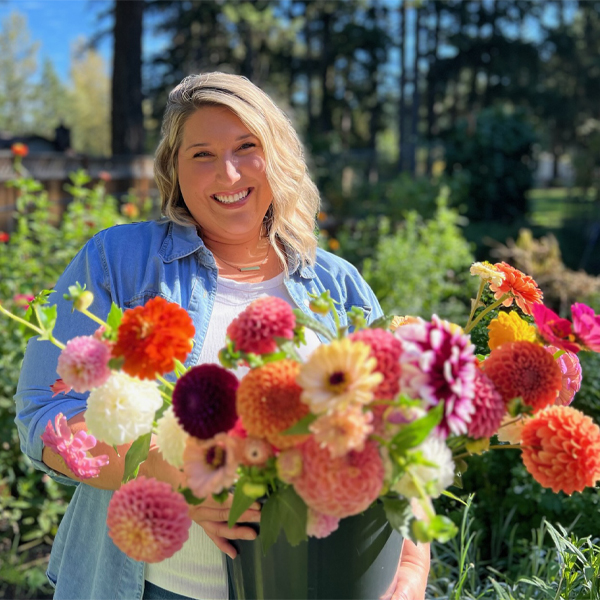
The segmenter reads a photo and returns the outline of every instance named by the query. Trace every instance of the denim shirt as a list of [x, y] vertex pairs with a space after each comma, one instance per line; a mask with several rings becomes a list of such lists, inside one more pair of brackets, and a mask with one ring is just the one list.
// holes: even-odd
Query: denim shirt
[[[78, 311], [71, 313], [71, 303], [62, 299], [68, 287], [78, 282], [94, 293], [94, 301], [89, 310], [101, 318], [106, 318], [112, 302], [125, 309], [145, 304], [150, 298], [159, 296], [183, 306], [192, 318], [195, 328], [194, 345], [184, 364], [191, 366], [197, 364], [210, 319], [216, 293], [218, 271], [214, 258], [192, 226], [183, 226], [167, 221], [155, 221], [112, 227], [97, 234], [82, 248], [58, 281], [50, 300], [57, 304], [58, 316], [55, 337], [64, 343], [76, 336], [93, 334], [98, 325]], [[78, 483], [52, 470], [42, 462], [42, 434], [48, 422], [61, 412], [69, 419], [85, 410], [87, 394], [71, 392], [53, 397], [50, 388], [57, 378], [56, 367], [60, 351], [51, 342], [33, 339], [28, 343], [16, 396], [17, 424], [22, 449], [35, 466], [62, 484], [78, 485], [55, 537], [47, 573], [57, 599], [141, 599], [144, 586], [144, 563], [129, 558], [116, 547], [108, 535], [106, 523], [107, 508], [113, 492]], [[284, 283], [297, 307], [310, 315], [308, 293], [320, 293], [328, 289], [336, 301], [341, 324], [347, 325], [347, 311], [353, 306], [362, 307], [369, 322], [381, 315], [381, 309], [373, 293], [354, 267], [342, 259], [318, 249], [316, 265], [300, 268], [293, 256], [289, 261], [289, 274]], [[320, 320], [333, 331], [333, 318], [329, 315]]]

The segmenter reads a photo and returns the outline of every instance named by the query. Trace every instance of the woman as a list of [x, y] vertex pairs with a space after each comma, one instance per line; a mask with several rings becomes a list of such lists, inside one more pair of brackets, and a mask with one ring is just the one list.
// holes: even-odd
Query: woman
[[[53, 298], [58, 308], [58, 340], [92, 333], [95, 325], [80, 313], [70, 314], [71, 308], [62, 298], [69, 285], [80, 282], [95, 294], [91, 311], [105, 317], [112, 301], [124, 308], [140, 305], [158, 295], [187, 308], [197, 333], [186, 366], [216, 361], [229, 322], [254, 299], [265, 294], [278, 296], [308, 312], [308, 293], [328, 290], [339, 303], [340, 319], [345, 324], [347, 308], [360, 305], [371, 319], [381, 314], [377, 299], [356, 270], [346, 262], [317, 248], [314, 218], [318, 209], [319, 195], [308, 174], [300, 142], [289, 121], [268, 96], [244, 78], [218, 73], [186, 77], [170, 94], [155, 164], [165, 220], [114, 227], [97, 234], [77, 255], [58, 282]], [[107, 534], [106, 510], [113, 491], [120, 486], [127, 446], [114, 449], [99, 442], [94, 452], [111, 458], [99, 477], [78, 485], [55, 539], [47, 575], [56, 588], [55, 598], [227, 598], [223, 553], [236, 556], [229, 539], [254, 539], [256, 533], [248, 526], [227, 527], [228, 502], [224, 507], [209, 500], [189, 510], [194, 523], [186, 546], [169, 560], [151, 566], [133, 561], [116, 548]], [[31, 342], [27, 350], [17, 395], [17, 421], [23, 449], [35, 465], [61, 482], [71, 484], [75, 478], [56, 454], [43, 446], [40, 437], [46, 424], [62, 411], [74, 432], [84, 428], [85, 395], [72, 392], [52, 397], [49, 386], [56, 380], [57, 353], [46, 343]], [[428, 549], [405, 542], [394, 598], [409, 600], [423, 599], [428, 569]], [[139, 472], [178, 486], [181, 477], [153, 448]], [[241, 522], [257, 522], [261, 516], [255, 505], [242, 516]], [[308, 352], [320, 342], [315, 335], [308, 340]]]

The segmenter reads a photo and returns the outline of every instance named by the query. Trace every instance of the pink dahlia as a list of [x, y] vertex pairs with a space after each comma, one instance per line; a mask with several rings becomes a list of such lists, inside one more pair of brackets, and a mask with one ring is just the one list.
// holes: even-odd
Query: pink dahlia
[[330, 535], [334, 531], [338, 529], [339, 523], [339, 518], [323, 514], [309, 508], [307, 515], [307, 535], [311, 537], [324, 538]]
[[501, 424], [503, 417], [506, 412], [506, 408], [502, 397], [492, 382], [481, 370], [477, 369], [475, 375], [475, 393], [473, 401], [475, 411], [467, 428], [468, 434], [472, 439], [489, 438], [497, 432]]
[[231, 372], [216, 364], [202, 364], [191, 369], [177, 380], [173, 394], [172, 403], [174, 412], [182, 428], [191, 435], [202, 440], [213, 438], [216, 434], [228, 431], [235, 426], [237, 418], [236, 409], [236, 393], [239, 383], [235, 375]]
[[383, 485], [384, 469], [377, 445], [371, 441], [367, 441], [363, 451], [352, 451], [338, 458], [332, 458], [328, 448], [323, 448], [313, 438], [309, 438], [300, 448], [302, 455], [302, 473], [294, 482], [294, 488], [310, 508], [323, 514], [339, 518], [357, 514], [365, 509], [378, 497]]
[[323, 447], [328, 449], [333, 459], [345, 455], [351, 450], [362, 451], [368, 436], [373, 430], [373, 414], [369, 411], [364, 412], [360, 407], [352, 407], [344, 411], [321, 415], [310, 425], [309, 429], [314, 435], [315, 440]]
[[303, 466], [302, 451], [296, 447], [285, 449], [277, 455], [276, 466], [278, 477], [286, 483], [292, 483], [302, 474]]
[[58, 413], [55, 418], [55, 425], [53, 429], [51, 421], [48, 421], [45, 431], [41, 436], [44, 445], [63, 458], [66, 465], [79, 479], [88, 479], [98, 476], [101, 468], [110, 462], [108, 455], [90, 456], [87, 452], [95, 447], [97, 442], [95, 437], [82, 430], [73, 435], [66, 418], [62, 413]]
[[235, 349], [242, 352], [260, 354], [271, 353], [277, 350], [276, 338], [293, 339], [293, 330], [295, 326], [295, 316], [289, 304], [282, 299], [274, 297], [264, 297], [254, 301], [230, 324], [227, 330], [227, 335], [234, 343]]
[[563, 319], [542, 304], [534, 304], [532, 307], [532, 314], [540, 335], [546, 342], [555, 346], [560, 349], [570, 352], [577, 353], [581, 348], [579, 344], [575, 343], [575, 338], [571, 322], [566, 319]]
[[410, 396], [424, 400], [426, 407], [432, 407], [444, 402], [444, 416], [438, 428], [439, 433], [446, 436], [451, 432], [458, 435], [466, 433], [468, 424], [475, 409], [473, 405], [475, 375], [477, 360], [469, 336], [462, 333], [460, 328], [434, 315], [431, 322], [422, 321], [401, 327], [394, 334], [402, 341], [400, 389]]
[[382, 329], [362, 329], [348, 336], [351, 341], [360, 341], [366, 344], [370, 347], [370, 356], [375, 358], [377, 362], [374, 371], [381, 373], [384, 379], [373, 392], [375, 399], [394, 399], [399, 392], [400, 365], [399, 360], [402, 349], [401, 341], [390, 332]]
[[180, 549], [188, 538], [189, 530], [192, 521], [188, 515], [188, 506], [183, 496], [173, 490], [169, 484], [141, 476], [130, 481], [115, 492], [109, 504], [107, 518], [109, 534], [116, 546], [127, 555], [137, 561], [151, 563], [159, 562], [170, 557]]
[[236, 440], [224, 433], [220, 433], [210, 440], [201, 441], [191, 437], [187, 439], [183, 457], [184, 464], [183, 469], [187, 479], [187, 484], [197, 498], [203, 498], [214, 493], [218, 493], [232, 485], [235, 480], [238, 463], [238, 458], [236, 448]]
[[66, 385], [70, 386], [74, 391], [82, 393], [101, 386], [107, 381], [111, 373], [108, 363], [111, 357], [110, 348], [102, 342], [91, 336], [79, 336], [70, 340], [62, 351], [58, 359], [57, 372]]
[[581, 303], [574, 303], [571, 308], [572, 311], [573, 325], [577, 338], [591, 351], [600, 352], [600, 315], [596, 315], [592, 309], [586, 305]]
[[[560, 368], [562, 375], [562, 387], [558, 392], [557, 397], [555, 401], [555, 405], [568, 406], [572, 401], [574, 396], [579, 390], [581, 386], [582, 376], [582, 371], [581, 366], [576, 354], [566, 351], [556, 360]], [[553, 355], [561, 349], [555, 346], [545, 346], [546, 350]]]

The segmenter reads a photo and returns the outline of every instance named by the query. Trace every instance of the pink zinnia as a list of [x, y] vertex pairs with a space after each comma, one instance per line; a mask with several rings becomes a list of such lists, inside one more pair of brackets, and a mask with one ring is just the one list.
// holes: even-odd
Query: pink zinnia
[[222, 433], [209, 440], [201, 441], [192, 437], [187, 439], [183, 457], [184, 465], [183, 469], [187, 479], [187, 485], [197, 498], [204, 498], [213, 493], [219, 493], [233, 484], [235, 480], [238, 463], [236, 448], [236, 440], [226, 434]]
[[490, 379], [481, 371], [477, 369], [475, 375], [475, 393], [473, 401], [475, 411], [468, 426], [468, 435], [472, 438], [476, 439], [481, 438], [489, 438], [497, 432], [501, 424], [503, 417], [507, 411], [502, 397], [495, 387]]
[[[581, 386], [582, 376], [582, 369], [578, 358], [576, 354], [567, 351], [556, 359], [562, 374], [562, 387], [559, 391], [554, 405], [568, 406], [572, 401], [574, 396], [579, 390]], [[554, 346], [545, 346], [546, 350], [553, 355], [561, 348]]]
[[309, 507], [316, 511], [333, 517], [342, 518], [362, 512], [378, 497], [383, 485], [384, 469], [377, 445], [371, 441], [367, 441], [363, 452], [352, 451], [341, 457], [332, 458], [328, 449], [320, 446], [313, 438], [309, 438], [300, 448], [302, 455], [302, 474], [294, 480], [294, 488]]
[[34, 300], [34, 296], [27, 294], [16, 294], [13, 298], [13, 302], [18, 306], [26, 310], [29, 308], [29, 304]]
[[576, 353], [582, 348], [575, 341], [571, 322], [566, 319], [563, 319], [542, 304], [534, 304], [532, 307], [532, 314], [539, 332], [542, 337], [547, 343], [552, 344], [558, 348], [570, 352]]
[[57, 372], [63, 382], [77, 392], [82, 393], [101, 386], [107, 381], [111, 373], [108, 363], [111, 357], [110, 348], [101, 341], [91, 336], [79, 336], [70, 340], [62, 351], [58, 359]]
[[109, 534], [116, 546], [128, 556], [137, 561], [149, 563], [159, 562], [170, 557], [180, 549], [188, 538], [191, 521], [188, 515], [188, 506], [183, 496], [173, 490], [169, 484], [144, 477], [139, 477], [130, 481], [115, 492], [109, 504], [107, 518]]
[[52, 428], [52, 422], [48, 421], [46, 428], [41, 438], [45, 446], [63, 458], [67, 467], [80, 479], [87, 479], [99, 476], [100, 468], [109, 463], [108, 455], [90, 456], [87, 452], [96, 446], [96, 441], [95, 437], [82, 430], [73, 435], [66, 418], [62, 413], [58, 413], [55, 418], [55, 426]]
[[451, 432], [457, 435], [466, 433], [468, 424], [475, 409], [473, 405], [474, 383], [477, 360], [469, 336], [464, 334], [458, 327], [434, 315], [431, 322], [422, 321], [401, 327], [394, 333], [402, 341], [401, 368], [401, 389], [410, 396], [424, 400], [426, 407], [433, 407], [444, 402], [444, 415], [437, 429], [440, 434], [446, 436]]
[[233, 342], [236, 350], [247, 353], [262, 354], [275, 352], [277, 348], [276, 338], [293, 339], [295, 323], [295, 316], [289, 304], [282, 299], [274, 297], [262, 297], [253, 302], [228, 326], [227, 335]]
[[245, 436], [247, 437], [237, 439], [238, 451], [240, 462], [245, 465], [256, 465], [260, 466], [265, 464], [268, 459], [273, 455], [273, 447], [266, 440], [251, 436]]
[[330, 535], [334, 531], [338, 529], [340, 519], [332, 516], [320, 513], [308, 507], [307, 520], [307, 535], [311, 537], [324, 538]]
[[574, 303], [571, 308], [572, 311], [573, 325], [577, 338], [591, 351], [600, 352], [600, 315], [596, 315], [592, 309], [586, 305], [581, 303]]
[[401, 341], [390, 332], [382, 329], [362, 329], [348, 336], [351, 341], [360, 341], [366, 344], [370, 347], [370, 355], [376, 359], [377, 363], [374, 370], [382, 374], [384, 378], [383, 380], [374, 391], [374, 399], [394, 399], [399, 392], [400, 365], [399, 360], [402, 349]]

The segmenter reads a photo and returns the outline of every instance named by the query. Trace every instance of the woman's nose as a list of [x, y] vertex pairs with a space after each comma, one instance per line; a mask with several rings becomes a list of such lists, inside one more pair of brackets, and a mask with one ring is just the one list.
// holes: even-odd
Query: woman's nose
[[221, 166], [219, 170], [219, 177], [224, 181], [228, 183], [234, 183], [238, 181], [242, 177], [238, 169], [237, 160], [233, 157], [225, 157], [221, 163]]

